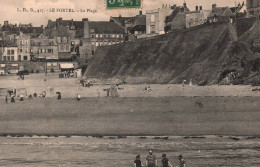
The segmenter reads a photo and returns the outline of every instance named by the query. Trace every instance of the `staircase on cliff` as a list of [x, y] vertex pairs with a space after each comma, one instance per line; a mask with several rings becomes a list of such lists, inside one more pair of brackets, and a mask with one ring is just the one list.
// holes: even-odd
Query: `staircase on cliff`
[[228, 23], [229, 33], [230, 31], [230, 36], [232, 41], [238, 41], [238, 37], [235, 26], [230, 23]]

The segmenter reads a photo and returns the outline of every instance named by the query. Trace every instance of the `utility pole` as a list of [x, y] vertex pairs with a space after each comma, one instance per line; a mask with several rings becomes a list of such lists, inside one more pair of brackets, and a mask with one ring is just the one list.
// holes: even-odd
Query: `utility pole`
[[235, 21], [234, 21], [236, 24], [236, 9], [237, 11], [236, 0], [235, 3]]

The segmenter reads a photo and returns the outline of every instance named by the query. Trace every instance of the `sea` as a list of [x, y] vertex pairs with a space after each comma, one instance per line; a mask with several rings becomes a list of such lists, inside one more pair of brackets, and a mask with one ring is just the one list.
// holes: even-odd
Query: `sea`
[[165, 153], [171, 164], [178, 167], [178, 155], [182, 155], [187, 167], [260, 167], [260, 138], [255, 136], [159, 136], [72, 136], [14, 136], [16, 135], [9, 136], [8, 135], [0, 137], [0, 166], [13, 167], [51, 167], [49, 166], [61, 167], [133, 167], [136, 155], [141, 155], [142, 164], [145, 166], [145, 159], [151, 149], [158, 160], [158, 166], [161, 166], [162, 153]]

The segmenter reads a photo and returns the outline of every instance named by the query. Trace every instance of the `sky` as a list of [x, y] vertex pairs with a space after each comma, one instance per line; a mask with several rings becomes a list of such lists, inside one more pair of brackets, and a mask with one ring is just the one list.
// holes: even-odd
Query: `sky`
[[[89, 18], [90, 21], [108, 21], [110, 16], [120, 16], [118, 15], [127, 16], [133, 16], [138, 14], [140, 10], [145, 14], [146, 10], [150, 10], [160, 8], [162, 4], [175, 5], [183, 5], [184, 0], [142, 0], [142, 9], [127, 9], [107, 10], [105, 7], [106, 0], [0, 0], [0, 24], [3, 25], [4, 21], [7, 20], [13, 24], [20, 24], [18, 23], [26, 24], [31, 23], [35, 26], [46, 25], [49, 19], [52, 20], [57, 20], [55, 19], [61, 17], [64, 19], [82, 20], [82, 18]], [[228, 6], [232, 7], [236, 4], [241, 3], [246, 0], [185, 0], [188, 7], [192, 12], [195, 8], [195, 6], [202, 6], [204, 10], [210, 10], [213, 3], [220, 7]], [[59, 9], [64, 8], [68, 8], [76, 10], [85, 10], [90, 9], [97, 12], [73, 12], [75, 13], [67, 12], [47, 12], [47, 10], [51, 8]], [[23, 10], [23, 8], [30, 10], [31, 8], [35, 11], [39, 10], [40, 11], [44, 10], [44, 12], [20, 12], [17, 10]]]

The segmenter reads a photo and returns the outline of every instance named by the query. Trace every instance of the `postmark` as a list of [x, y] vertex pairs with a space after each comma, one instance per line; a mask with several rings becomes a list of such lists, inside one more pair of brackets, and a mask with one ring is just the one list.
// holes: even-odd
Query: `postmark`
[[134, 8], [141, 8], [142, 4], [142, 1], [144, 0], [106, 0], [106, 9], [119, 9]]

